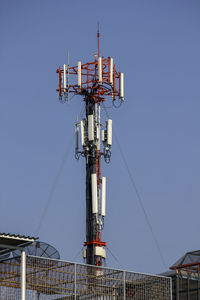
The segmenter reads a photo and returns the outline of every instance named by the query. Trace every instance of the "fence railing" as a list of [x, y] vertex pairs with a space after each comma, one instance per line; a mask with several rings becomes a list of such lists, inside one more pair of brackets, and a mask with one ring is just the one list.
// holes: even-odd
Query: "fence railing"
[[[171, 300], [171, 279], [166, 277], [158, 276], [107, 268], [91, 266], [87, 265], [59, 260], [55, 260], [38, 257], [28, 256], [26, 259], [26, 299], [44, 300], [47, 299], [73, 299], [78, 300], [82, 299], [123, 300], [127, 299], [144, 300]], [[21, 257], [10, 259], [6, 261], [0, 262], [0, 300], [18, 300], [21, 296]]]

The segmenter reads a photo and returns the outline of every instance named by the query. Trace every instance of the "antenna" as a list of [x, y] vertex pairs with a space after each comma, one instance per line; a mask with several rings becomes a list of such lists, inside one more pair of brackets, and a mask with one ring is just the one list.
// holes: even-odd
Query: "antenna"
[[68, 94], [67, 92], [68, 103], [69, 105], [69, 52], [68, 50], [67, 59], [68, 63], [67, 64], [67, 88]]
[[[110, 163], [112, 140], [112, 120], [108, 119], [104, 125], [101, 121], [101, 106], [106, 101], [111, 101], [112, 105], [118, 100], [122, 103], [124, 100], [124, 74], [117, 71], [114, 63], [113, 58], [100, 56], [100, 45], [99, 40], [100, 36], [98, 23], [97, 33], [98, 47], [98, 59], [96, 54], [94, 61], [83, 63], [79, 60], [76, 66], [69, 66], [69, 53], [67, 67], [60, 67], [56, 70], [59, 76], [59, 87], [57, 90], [59, 93], [59, 99], [62, 101], [63, 94], [70, 93], [81, 96], [85, 104], [85, 114], [82, 120], [76, 120], [75, 129], [76, 137], [75, 156], [77, 160], [81, 157], [85, 157], [86, 169], [86, 240], [84, 244], [85, 248], [83, 254], [87, 264], [101, 266], [106, 258], [106, 252], [105, 250], [106, 242], [102, 241], [102, 232], [104, 224], [104, 218], [106, 214], [106, 177], [101, 177], [101, 158], [103, 157], [106, 163]], [[66, 78], [67, 73], [67, 84], [63, 83], [63, 78]], [[70, 84], [69, 81], [69, 74], [70, 76]]]
[[99, 26], [99, 21], [97, 24], [97, 33], [98, 47], [98, 57], [100, 57], [100, 39]]

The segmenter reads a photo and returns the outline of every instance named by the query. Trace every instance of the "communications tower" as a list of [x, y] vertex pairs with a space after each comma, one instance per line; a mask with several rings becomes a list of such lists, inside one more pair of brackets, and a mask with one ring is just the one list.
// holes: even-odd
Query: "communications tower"
[[69, 101], [69, 94], [81, 95], [85, 105], [85, 116], [79, 123], [78, 119], [75, 126], [76, 139], [75, 154], [76, 160], [81, 157], [85, 157], [86, 165], [86, 240], [84, 244], [84, 249], [83, 254], [87, 264], [101, 266], [106, 257], [106, 242], [102, 241], [101, 235], [104, 223], [104, 218], [106, 214], [106, 177], [101, 177], [101, 158], [103, 157], [106, 163], [109, 163], [111, 155], [112, 137], [112, 119], [107, 119], [106, 124], [101, 124], [101, 107], [105, 101], [110, 100], [113, 105], [118, 98], [121, 104], [124, 100], [124, 74], [117, 71], [112, 57], [105, 58], [100, 55], [100, 47], [99, 40], [100, 36], [99, 29], [97, 33], [98, 47], [98, 54], [95, 54], [95, 61], [83, 63], [79, 60], [77, 66], [70, 66], [68, 57], [68, 63], [57, 69], [59, 77], [59, 87], [57, 90], [59, 93], [59, 101], [64, 102]]

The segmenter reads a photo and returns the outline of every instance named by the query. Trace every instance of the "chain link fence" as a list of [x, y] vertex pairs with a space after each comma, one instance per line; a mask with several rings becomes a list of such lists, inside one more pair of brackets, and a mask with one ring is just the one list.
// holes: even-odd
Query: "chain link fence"
[[[171, 279], [166, 277], [124, 271], [120, 270], [86, 265], [59, 260], [55, 260], [38, 257], [27, 256], [26, 261], [26, 299], [44, 300], [49, 299], [58, 299], [62, 300], [67, 299], [78, 299], [126, 300], [130, 299], [141, 300], [171, 300]], [[20, 288], [21, 276], [21, 257], [11, 259], [6, 261], [0, 262], [0, 300], [16, 300], [20, 299], [21, 292]]]

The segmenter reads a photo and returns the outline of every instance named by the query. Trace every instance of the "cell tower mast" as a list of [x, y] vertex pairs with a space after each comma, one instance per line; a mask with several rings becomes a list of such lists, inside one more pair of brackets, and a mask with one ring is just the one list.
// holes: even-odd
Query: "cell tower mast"
[[[66, 102], [69, 98], [69, 94], [81, 95], [85, 104], [85, 116], [79, 123], [78, 119], [75, 126], [76, 139], [75, 156], [77, 160], [81, 156], [85, 157], [86, 165], [86, 239], [84, 253], [83, 255], [87, 264], [101, 266], [106, 257], [106, 249], [105, 251], [106, 242], [103, 242], [101, 235], [104, 223], [104, 218], [106, 214], [106, 177], [101, 177], [101, 157], [104, 157], [106, 163], [109, 163], [111, 155], [112, 137], [112, 119], [107, 119], [106, 124], [102, 124], [100, 119], [101, 113], [101, 106], [109, 97], [115, 107], [115, 101], [119, 99], [121, 104], [124, 100], [124, 74], [117, 71], [112, 57], [105, 58], [100, 55], [100, 47], [99, 40], [100, 36], [98, 28], [97, 36], [98, 44], [98, 55], [95, 55], [95, 61], [83, 64], [79, 60], [77, 66], [69, 67], [69, 61], [57, 70], [59, 76], [59, 87], [57, 90], [59, 93], [59, 101]], [[72, 77], [72, 84], [69, 84], [69, 76]], [[81, 142], [81, 148], [79, 148], [79, 138]]]

